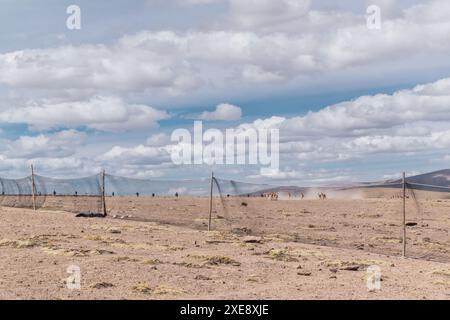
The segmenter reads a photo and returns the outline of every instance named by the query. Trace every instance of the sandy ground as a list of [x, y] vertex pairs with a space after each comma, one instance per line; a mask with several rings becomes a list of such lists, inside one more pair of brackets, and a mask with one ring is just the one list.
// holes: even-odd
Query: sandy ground
[[[228, 199], [222, 208], [216, 199], [212, 226], [218, 231], [206, 232], [205, 228], [208, 199], [140, 198], [108, 199], [109, 218], [75, 218], [73, 213], [42, 209], [36, 212], [26, 209], [3, 207], [0, 212], [0, 299], [276, 299], [450, 299], [449, 228], [450, 200], [422, 199], [422, 214], [412, 214], [413, 204], [407, 203], [411, 211], [410, 218], [419, 224], [408, 228], [409, 251], [423, 259], [403, 258], [396, 256], [401, 252], [399, 199], [272, 201], [261, 199]], [[368, 290], [367, 283], [371, 266], [377, 266], [381, 272], [381, 290]], [[68, 289], [76, 283], [67, 271], [70, 266], [79, 266], [81, 276], [80, 289]], [[178, 225], [149, 222], [156, 219], [170, 221], [179, 221]], [[119, 219], [124, 215], [129, 215], [131, 220]]]
[[[228, 198], [221, 200], [215, 197], [212, 218], [212, 226], [214, 230], [225, 231], [241, 234], [255, 235], [304, 243], [343, 248], [393, 255], [399, 255], [402, 251], [402, 199], [395, 198], [396, 194], [388, 194], [388, 198], [345, 199], [341, 197], [322, 201], [314, 199], [273, 201], [262, 198]], [[417, 194], [418, 202], [411, 198], [407, 199], [406, 220], [410, 225], [407, 229], [408, 257], [434, 260], [450, 263], [450, 199], [431, 199], [427, 193]], [[192, 229], [207, 230], [209, 204], [208, 199], [190, 198], [138, 198], [108, 198], [109, 213], [113, 216], [130, 216], [134, 219], [187, 227]]]

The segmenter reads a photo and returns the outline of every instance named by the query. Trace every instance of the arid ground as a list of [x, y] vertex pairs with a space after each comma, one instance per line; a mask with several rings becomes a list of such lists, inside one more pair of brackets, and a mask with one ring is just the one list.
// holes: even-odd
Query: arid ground
[[[192, 198], [107, 198], [108, 218], [76, 218], [74, 213], [49, 208], [74, 199], [47, 199], [47, 205], [35, 212], [29, 209], [2, 207], [0, 213], [0, 299], [259, 299], [450, 299], [450, 201], [426, 193], [420, 194], [418, 204], [410, 198], [407, 202], [407, 258], [402, 258], [401, 199], [396, 198], [397, 189], [380, 199], [375, 189], [369, 194], [374, 198], [333, 196], [326, 200], [313, 199], [272, 201], [262, 198], [241, 198], [215, 199], [211, 232], [207, 232], [208, 214], [208, 199]], [[377, 266], [381, 272], [381, 290], [368, 290], [367, 279], [371, 274], [366, 271], [371, 266]], [[68, 289], [77, 281], [69, 279], [68, 267], [79, 266], [81, 273], [80, 289]]]

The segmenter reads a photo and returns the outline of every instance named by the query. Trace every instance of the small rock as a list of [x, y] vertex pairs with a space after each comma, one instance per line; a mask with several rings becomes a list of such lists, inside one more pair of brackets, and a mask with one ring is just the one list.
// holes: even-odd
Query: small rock
[[350, 266], [345, 266], [341, 267], [341, 270], [352, 271], [358, 271], [360, 267], [359, 265], [348, 265]]
[[311, 272], [303, 271], [301, 272], [297, 272], [297, 275], [304, 276], [311, 276]]
[[110, 283], [104, 282], [100, 282], [98, 283], [97, 283], [90, 285], [91, 288], [100, 289], [114, 287], [114, 285]]
[[212, 279], [208, 277], [203, 275], [197, 275], [195, 278], [195, 280], [204, 280], [208, 281]]
[[242, 239], [242, 241], [245, 243], [260, 243], [262, 242], [262, 238], [261, 237], [251, 236], [247, 236]]
[[117, 228], [113, 227], [112, 227], [108, 229], [109, 232], [115, 234], [120, 234], [121, 232], [121, 230]]

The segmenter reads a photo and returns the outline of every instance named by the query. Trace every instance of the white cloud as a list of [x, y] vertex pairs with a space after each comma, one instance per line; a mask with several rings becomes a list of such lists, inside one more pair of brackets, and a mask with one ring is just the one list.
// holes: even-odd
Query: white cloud
[[80, 156], [79, 149], [85, 146], [88, 138], [86, 133], [73, 130], [64, 130], [49, 134], [41, 134], [34, 136], [22, 136], [14, 140], [3, 139], [0, 151], [0, 170], [2, 173], [2, 177], [22, 177], [30, 174], [29, 169], [31, 164], [34, 164], [36, 174], [64, 178], [77, 177], [99, 173], [102, 167], [92, 160]]
[[73, 130], [67, 130], [48, 135], [41, 134], [36, 136], [23, 136], [16, 140], [6, 143], [6, 150], [4, 154], [12, 158], [22, 158], [27, 159], [34, 158], [53, 157], [57, 158], [70, 156], [74, 154], [77, 146], [84, 144], [88, 136], [84, 133]]
[[[322, 177], [316, 172], [309, 177], [308, 168], [322, 164], [345, 162], [357, 159], [364, 161], [385, 155], [390, 158], [396, 155], [409, 156], [413, 154], [422, 155], [440, 153], [439, 159], [444, 159], [450, 146], [450, 79], [443, 79], [435, 82], [417, 86], [409, 90], [402, 90], [390, 95], [379, 95], [367, 96], [330, 106], [315, 112], [310, 112], [304, 116], [291, 118], [277, 117], [256, 120], [250, 123], [242, 123], [236, 126], [237, 131], [244, 131], [250, 128], [263, 129], [278, 128], [280, 132], [280, 162], [283, 167], [290, 166], [271, 179], [292, 181], [298, 179], [318, 182], [335, 177], [349, 177], [349, 173], [341, 174], [328, 172]], [[167, 134], [161, 132], [149, 137], [145, 144], [125, 147], [118, 143], [103, 154], [99, 154], [90, 165], [95, 168], [105, 167], [113, 172], [142, 177], [161, 176], [166, 169], [175, 172], [180, 169], [172, 164], [170, 154], [172, 145]], [[85, 134], [70, 130], [50, 135], [40, 135], [33, 137], [23, 137], [15, 141], [5, 143], [3, 165], [18, 165], [9, 160], [20, 155], [22, 159], [52, 157], [51, 165], [57, 169], [59, 163], [69, 162], [73, 168], [80, 166], [85, 171], [89, 162], [72, 150], [75, 142], [84, 140]], [[55, 160], [59, 157], [69, 160]]]
[[[143, 130], [156, 127], [159, 121], [169, 118], [169, 114], [151, 106], [157, 98], [169, 106], [171, 97], [189, 105], [194, 99], [232, 99], [234, 94], [248, 92], [269, 94], [277, 89], [296, 90], [322, 83], [334, 87], [348, 81], [352, 89], [381, 75], [387, 87], [401, 77], [416, 81], [407, 76], [411, 69], [426, 71], [427, 77], [437, 74], [430, 66], [438, 67], [442, 75], [448, 66], [450, 23], [448, 16], [450, 5], [449, 1], [380, 0], [373, 3], [381, 6], [383, 23], [380, 31], [368, 31], [365, 21], [365, 8], [373, 1], [314, 1], [300, 0], [260, 1], [220, 0], [172, 0], [169, 5], [188, 5], [201, 6], [216, 2], [228, 3], [230, 11], [209, 18], [215, 23], [205, 21], [188, 28], [189, 20], [160, 31], [153, 29], [123, 36], [104, 44], [68, 45], [37, 49], [26, 49], [0, 53], [0, 123], [27, 124], [34, 129], [42, 130], [79, 127], [107, 131]], [[299, 165], [315, 166], [358, 159], [362, 161], [383, 155], [443, 153], [436, 158], [445, 159], [445, 152], [450, 146], [450, 78], [393, 93], [365, 96], [292, 118], [272, 117], [238, 125], [239, 130], [250, 128], [280, 128], [281, 160], [293, 166], [280, 172], [279, 179], [301, 179]], [[88, 160], [75, 142], [86, 140], [86, 134], [71, 129], [60, 132], [21, 137], [13, 141], [2, 139], [0, 170], [7, 171], [26, 166], [31, 159], [47, 170], [88, 172], [106, 166], [124, 175], [156, 176], [171, 165], [169, 154], [170, 142], [167, 134], [159, 133], [130, 147], [131, 142], [109, 135], [108, 152], [95, 156], [91, 146]], [[205, 120], [240, 120], [243, 113], [239, 107], [223, 104], [199, 117]], [[147, 1], [163, 7], [166, 1]], [[331, 174], [340, 174], [327, 172], [323, 179], [329, 179]], [[359, 80], [352, 83], [352, 75]]]
[[153, 135], [147, 139], [146, 143], [148, 146], [157, 147], [166, 145], [171, 143], [171, 141], [170, 136], [164, 133], [158, 133]]
[[[310, 112], [303, 116], [290, 118], [276, 117], [256, 120], [250, 123], [241, 123], [235, 128], [239, 132], [252, 128], [261, 129], [278, 128], [280, 133], [280, 165], [291, 165], [290, 170], [282, 170], [274, 179], [290, 179], [299, 178], [297, 167], [351, 161], [357, 159], [361, 161], [382, 155], [392, 156], [396, 155], [427, 154], [438, 152], [446, 152], [450, 146], [450, 79], [443, 79], [432, 83], [417, 86], [409, 90], [401, 90], [390, 95], [382, 94], [361, 97], [354, 100], [332, 105], [315, 112]], [[118, 159], [124, 163], [146, 164], [169, 163], [168, 155], [170, 144], [164, 135], [158, 135], [149, 139], [149, 146], [142, 145], [132, 148], [115, 147], [106, 155], [113, 159]], [[229, 118], [209, 113], [204, 115], [203, 119], [220, 119]]]
[[257, 128], [278, 128], [280, 132], [280, 142], [281, 164], [297, 159], [304, 164], [335, 162], [333, 163], [357, 159], [363, 160], [375, 154], [384, 155], [443, 152], [450, 147], [450, 79], [444, 79], [431, 83], [417, 86], [410, 90], [402, 90], [390, 95], [381, 95], [366, 96], [327, 107], [315, 112], [310, 112], [303, 116], [290, 118], [276, 117], [265, 119], [259, 119], [251, 123], [241, 123], [238, 127], [243, 130], [250, 127]]
[[166, 147], [154, 147], [139, 145], [135, 147], [126, 148], [118, 146], [115, 146], [107, 152], [99, 157], [99, 160], [108, 162], [117, 161], [124, 165], [128, 164], [137, 165], [156, 165], [161, 164], [165, 162], [170, 162], [170, 155]]
[[234, 105], [228, 104], [219, 104], [218, 106], [217, 104], [215, 111], [211, 112], [206, 112], [208, 111], [203, 112], [200, 116], [199, 119], [209, 121], [227, 121], [240, 120], [240, 119], [242, 115], [242, 109]]
[[152, 128], [158, 125], [157, 122], [169, 117], [165, 111], [161, 111], [149, 106], [136, 104], [129, 104], [117, 97], [110, 97], [98, 96], [86, 101], [55, 102], [49, 101], [36, 102], [32, 101], [21, 107], [10, 108], [5, 110], [0, 110], [0, 121], [6, 123], [25, 123], [37, 129], [45, 129], [57, 127], [67, 127], [72, 128], [83, 126], [90, 128], [107, 131], [115, 131], [136, 130]]
[[196, 80], [191, 71], [189, 64], [182, 60], [177, 59], [177, 50], [173, 54], [170, 47], [164, 47], [167, 43], [164, 38], [164, 33], [158, 33], [154, 37], [155, 50], [139, 46], [138, 38], [135, 43], [128, 41], [120, 41], [113, 46], [97, 45], [66, 46], [46, 49], [21, 50], [0, 55], [0, 83], [20, 88], [62, 90], [75, 89], [106, 90], [111, 92], [144, 91], [149, 88], [164, 90], [168, 93], [175, 94], [179, 91], [190, 89], [196, 85]]
[[[97, 165], [91, 161], [86, 159], [82, 159], [75, 157], [65, 157], [59, 158], [53, 157], [55, 158], [38, 158], [27, 161], [29, 164], [33, 164], [37, 173], [41, 175], [46, 174], [50, 175], [52, 177], [73, 178], [71, 177], [79, 178], [85, 175], [90, 175], [97, 174], [101, 172], [101, 166]], [[67, 175], [69, 172], [70, 176]]]
[[[231, 84], [236, 88], [256, 83], [267, 84], [301, 79], [305, 82], [318, 74], [329, 74], [335, 71], [346, 73], [358, 67], [371, 66], [379, 72], [392, 69], [392, 63], [396, 61], [408, 67], [407, 60], [425, 69], [439, 58], [445, 64], [450, 47], [448, 39], [450, 24], [446, 13], [450, 10], [448, 1], [432, 1], [416, 6], [404, 7], [403, 14], [396, 14], [394, 19], [385, 18], [381, 30], [375, 32], [367, 29], [363, 10], [358, 14], [349, 11], [321, 10], [311, 10], [307, 0], [284, 0], [277, 2], [266, 0], [236, 1], [232, 0], [230, 14], [222, 21], [201, 31], [193, 30], [183, 32], [165, 31], [144, 31], [131, 35], [126, 35], [111, 45], [92, 45], [66, 46], [44, 49], [27, 49], [0, 54], [0, 82], [12, 88], [42, 89], [55, 91], [86, 90], [94, 93], [117, 94], [146, 93], [150, 96], [163, 94], [170, 95], [191, 94], [195, 91], [229, 90]], [[388, 8], [393, 6], [390, 1], [383, 1], [382, 5]]]
[[293, 134], [306, 137], [316, 136], [362, 136], [366, 133], [392, 128], [398, 126], [407, 126], [416, 128], [415, 123], [423, 124], [424, 121], [439, 122], [450, 122], [450, 77], [427, 85], [420, 85], [411, 90], [402, 90], [390, 95], [380, 94], [372, 96], [363, 96], [352, 101], [348, 101], [327, 107], [317, 112], [309, 112], [306, 116], [290, 118], [283, 124], [283, 128]]
[[246, 27], [266, 27], [273, 24], [282, 22], [285, 23], [288, 21], [296, 19], [301, 19], [309, 10], [311, 2], [310, 0], [281, 0], [277, 1], [269, 0], [248, 0], [244, 1], [240, 0], [230, 0], [232, 13], [232, 17], [237, 24]]

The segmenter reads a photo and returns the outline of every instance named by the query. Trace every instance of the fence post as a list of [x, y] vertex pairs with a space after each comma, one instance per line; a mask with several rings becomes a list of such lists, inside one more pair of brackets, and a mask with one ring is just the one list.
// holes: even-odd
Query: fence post
[[215, 173], [211, 172], [210, 190], [209, 207], [209, 216], [208, 227], [208, 231], [212, 230], [211, 229], [212, 210], [213, 200], [213, 186], [214, 174]]
[[31, 164], [31, 170], [32, 188], [32, 198], [33, 210], [36, 211], [36, 188], [35, 184], [34, 169], [33, 164]]
[[404, 171], [403, 174], [402, 182], [403, 188], [403, 249], [402, 256], [405, 257], [406, 257], [406, 175]]
[[107, 216], [106, 205], [105, 188], [105, 170], [103, 170], [102, 173], [102, 186], [101, 190], [102, 194], [102, 202], [103, 216], [105, 217]]

